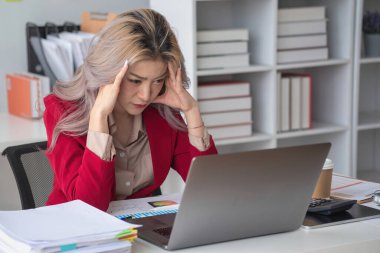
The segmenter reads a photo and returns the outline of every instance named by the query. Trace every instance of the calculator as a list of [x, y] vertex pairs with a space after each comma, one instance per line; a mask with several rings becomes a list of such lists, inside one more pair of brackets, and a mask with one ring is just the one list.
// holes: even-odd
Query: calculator
[[330, 215], [348, 210], [349, 209], [356, 203], [356, 200], [352, 200], [332, 199], [313, 199], [310, 203], [307, 212], [325, 215]]

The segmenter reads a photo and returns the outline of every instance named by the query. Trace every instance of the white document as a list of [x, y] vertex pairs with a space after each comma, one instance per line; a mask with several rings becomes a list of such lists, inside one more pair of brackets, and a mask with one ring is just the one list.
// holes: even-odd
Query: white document
[[72, 76], [69, 72], [65, 64], [65, 58], [64, 54], [61, 49], [55, 42], [44, 39], [41, 39], [41, 41], [44, 53], [47, 61], [51, 69], [58, 80], [68, 80], [72, 78]]
[[83, 37], [79, 36], [74, 33], [64, 32], [63, 32], [59, 34], [59, 38], [60, 38], [67, 41], [71, 43], [73, 51], [74, 66], [75, 68], [76, 69], [83, 64], [84, 57], [86, 56], [87, 51], [86, 44], [87, 46], [86, 41]]
[[[161, 195], [159, 196], [144, 198], [125, 200], [113, 201], [111, 202], [107, 211], [110, 214], [114, 216], [131, 214], [144, 212], [161, 209], [162, 211], [162, 208], [153, 207], [149, 202], [160, 201], [168, 200], [169, 201], [173, 201], [179, 204], [182, 196], [179, 192], [175, 194]], [[174, 207], [166, 206], [167, 210]]]
[[380, 190], [380, 184], [372, 182], [360, 180], [334, 174], [332, 179], [331, 196], [338, 198], [347, 199], [353, 199], [359, 201], [357, 202], [362, 202], [370, 200], [372, 195], [376, 190]]
[[106, 213], [79, 200], [76, 200], [62, 204], [42, 207], [34, 209], [15, 211], [0, 211], [0, 240], [4, 243], [17, 248], [22, 252], [29, 252], [27, 248], [34, 249], [40, 249], [49, 247], [53, 249], [58, 248], [62, 245], [75, 244], [79, 247], [92, 245], [101, 242], [110, 242], [117, 241], [116, 235], [121, 232], [138, 226], [120, 220]]
[[47, 35], [47, 39], [51, 41], [56, 43], [60, 48], [62, 52], [64, 57], [63, 62], [64, 60], [65, 67], [68, 73], [73, 77], [74, 75], [74, 68], [73, 51], [72, 44], [69, 42], [59, 38], [51, 35]]

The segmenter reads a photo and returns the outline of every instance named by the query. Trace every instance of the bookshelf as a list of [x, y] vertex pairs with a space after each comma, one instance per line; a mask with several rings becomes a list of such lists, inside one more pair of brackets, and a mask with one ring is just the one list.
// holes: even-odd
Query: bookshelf
[[380, 102], [379, 98], [380, 94], [380, 57], [367, 57], [365, 53], [365, 46], [363, 41], [362, 24], [362, 18], [365, 11], [380, 11], [380, 2], [375, 0], [356, 0], [355, 34], [354, 41], [356, 50], [354, 57], [353, 107], [353, 127], [352, 134], [353, 174], [362, 179], [375, 179], [380, 180], [380, 160], [379, 156], [380, 148]]
[[[253, 129], [253, 135], [249, 137], [219, 140], [215, 142], [221, 153], [289, 146], [325, 142], [332, 142], [332, 148], [329, 155], [335, 165], [335, 172], [347, 175], [356, 175], [356, 167], [353, 162], [353, 155], [352, 132], [357, 130], [352, 124], [353, 104], [353, 67], [360, 63], [360, 59], [354, 59], [354, 33], [358, 21], [354, 19], [358, 4], [355, 0], [211, 0], [150, 0], [151, 7], [165, 15], [175, 30], [185, 57], [187, 70], [192, 82], [191, 94], [197, 98], [197, 83], [206, 80], [214, 80], [226, 78], [249, 81], [251, 85]], [[326, 6], [329, 57], [327, 60], [308, 62], [284, 64], [277, 64], [277, 13], [279, 8], [294, 7], [309, 7], [312, 6]], [[250, 66], [239, 68], [207, 70], [197, 70], [197, 50], [196, 31], [206, 29], [228, 29], [231, 28], [247, 28], [249, 32], [248, 50], [250, 54]], [[312, 114], [313, 128], [305, 130], [277, 133], [277, 73], [282, 71], [305, 72], [309, 73], [313, 76], [312, 91]], [[380, 58], [375, 61], [376, 66], [380, 66]], [[380, 125], [380, 121], [372, 123]]]

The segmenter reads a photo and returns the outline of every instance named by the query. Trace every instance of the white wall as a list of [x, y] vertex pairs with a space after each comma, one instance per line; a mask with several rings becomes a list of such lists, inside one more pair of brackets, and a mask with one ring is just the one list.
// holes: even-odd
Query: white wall
[[120, 13], [130, 9], [145, 7], [149, 7], [149, 0], [23, 0], [20, 2], [7, 2], [0, 0], [0, 92], [0, 112], [7, 112], [7, 105], [5, 83], [5, 74], [10, 72], [27, 71], [27, 65], [26, 43], [25, 32], [25, 26], [26, 22], [33, 22], [39, 25], [43, 25], [47, 22], [53, 22], [59, 25], [66, 21], [80, 23], [80, 16], [83, 10], [102, 12], [113, 12]]

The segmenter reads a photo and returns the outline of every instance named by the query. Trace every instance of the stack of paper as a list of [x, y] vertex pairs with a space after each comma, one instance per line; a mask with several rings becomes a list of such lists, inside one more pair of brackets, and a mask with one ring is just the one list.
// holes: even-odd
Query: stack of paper
[[332, 179], [331, 194], [332, 198], [347, 199], [351, 199], [356, 200], [360, 204], [372, 201], [373, 195], [374, 192], [380, 189], [380, 183], [371, 182], [363, 180], [353, 178], [337, 174], [334, 174]]
[[120, 220], [85, 203], [78, 200], [62, 204], [26, 210], [16, 211], [0, 211], [0, 251], [9, 252], [48, 252], [50, 253], [68, 251], [73, 252], [130, 252], [131, 248], [131, 241], [138, 235], [134, 228], [137, 226]]

